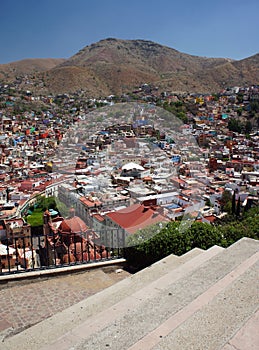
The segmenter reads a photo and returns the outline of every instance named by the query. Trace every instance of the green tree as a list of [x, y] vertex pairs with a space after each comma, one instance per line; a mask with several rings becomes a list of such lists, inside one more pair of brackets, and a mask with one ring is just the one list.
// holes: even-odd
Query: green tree
[[228, 129], [231, 131], [241, 133], [242, 129], [242, 125], [239, 120], [235, 119], [230, 119], [228, 123]]
[[41, 210], [52, 209], [56, 210], [57, 208], [57, 204], [56, 199], [53, 195], [53, 197], [49, 197], [41, 196], [37, 198], [37, 202], [36, 203], [37, 207], [43, 209]]
[[[157, 224], [142, 230], [139, 230], [136, 234], [132, 235], [127, 239], [130, 246], [125, 249], [125, 257], [130, 265], [134, 266], [139, 269], [147, 266], [155, 262], [170, 254], [181, 255], [196, 247], [207, 249], [214, 245], [226, 247], [232, 244], [243, 237], [248, 237], [254, 239], [259, 239], [259, 208], [255, 207], [250, 209], [246, 212], [237, 221], [235, 216], [228, 216], [229, 220], [225, 224], [222, 220], [220, 225], [214, 226], [206, 223], [196, 222], [189, 228], [185, 231], [179, 230], [180, 222], [170, 222], [166, 224]], [[223, 201], [225, 196], [226, 203], [231, 203], [232, 194], [223, 194]], [[237, 207], [238, 210], [238, 202]]]
[[238, 103], [242, 103], [243, 101], [243, 94], [239, 94], [241, 93], [237, 94], [237, 97]]
[[246, 121], [245, 126], [244, 124], [245, 134], [247, 134], [251, 133], [252, 129], [252, 125], [251, 121], [247, 120], [249, 121]]
[[239, 196], [236, 209], [236, 217], [240, 217], [241, 209], [241, 203], [240, 196]]
[[217, 227], [215, 227], [207, 223], [198, 222], [194, 222], [190, 228], [186, 231], [186, 235], [188, 236], [191, 243], [190, 249], [197, 247], [205, 250], [213, 246], [214, 245], [221, 245], [222, 241], [222, 237], [220, 232]]
[[188, 118], [185, 112], [181, 111], [182, 112], [178, 112], [177, 111], [176, 116], [184, 122], [182, 123], [186, 123], [184, 124], [188, 123]]
[[[254, 239], [258, 239], [259, 231], [259, 207], [254, 207], [244, 212], [242, 216], [229, 216], [228, 222], [220, 221], [222, 222], [218, 225], [218, 229], [222, 236], [222, 242], [223, 246], [229, 246], [243, 237], [246, 237]], [[238, 213], [238, 202], [237, 204], [237, 215]]]
[[230, 191], [228, 190], [224, 190], [224, 192], [222, 194], [221, 198], [221, 202], [222, 210], [223, 210], [229, 213], [229, 215], [232, 211], [232, 196]]
[[259, 102], [257, 101], [251, 101], [250, 103], [251, 111], [254, 112], [258, 113], [259, 111]]
[[232, 196], [232, 214], [235, 214], [236, 212], [236, 196], [235, 191]]
[[[125, 257], [130, 265], [137, 266], [138, 268], [142, 268], [155, 262], [170, 254], [181, 255], [196, 247], [207, 249], [216, 244], [220, 245], [222, 242], [222, 237], [220, 232], [217, 227], [214, 227], [207, 223], [195, 222], [190, 228], [185, 231], [179, 230], [180, 222], [170, 222], [156, 233], [158, 226], [156, 225], [140, 231], [130, 237], [128, 241], [129, 247], [125, 249]], [[147, 238], [151, 236], [150, 240]]]
[[174, 104], [176, 108], [182, 107], [183, 106], [183, 102], [181, 101], [176, 101]]

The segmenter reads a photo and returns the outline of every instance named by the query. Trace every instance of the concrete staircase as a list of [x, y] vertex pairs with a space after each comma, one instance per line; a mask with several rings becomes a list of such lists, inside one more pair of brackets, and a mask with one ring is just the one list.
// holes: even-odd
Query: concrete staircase
[[258, 323], [258, 276], [259, 242], [245, 238], [226, 249], [215, 246], [206, 251], [195, 249], [180, 257], [171, 255], [136, 274], [131, 276], [52, 317], [6, 340], [0, 345], [0, 349], [60, 350], [71, 349], [82, 349], [101, 350], [105, 349], [122, 350], [142, 350], [146, 349], [175, 350], [195, 349], [250, 350], [259, 348]]

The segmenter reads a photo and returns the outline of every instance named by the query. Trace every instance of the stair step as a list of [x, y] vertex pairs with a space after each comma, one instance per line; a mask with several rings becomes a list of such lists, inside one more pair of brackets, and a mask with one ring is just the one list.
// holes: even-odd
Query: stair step
[[[179, 328], [179, 340], [182, 335], [188, 336], [188, 321], [194, 328], [196, 316], [210, 321], [210, 313], [224, 305], [223, 300], [228, 307], [226, 311], [226, 317], [235, 317], [235, 311], [240, 317], [240, 322], [233, 323], [232, 336], [234, 331], [244, 320], [246, 314], [238, 311], [238, 307], [233, 308], [231, 301], [231, 295], [237, 304], [238, 294], [233, 294], [237, 287], [242, 289], [255, 280], [253, 264], [249, 265], [258, 251], [258, 242], [251, 239], [243, 239], [225, 250], [216, 246], [204, 252], [189, 253], [179, 258], [167, 257], [164, 262], [157, 263], [152, 266], [121, 282], [46, 320], [17, 335], [5, 342], [5, 349], [12, 350], [19, 343], [19, 349], [43, 350], [88, 349], [143, 349], [151, 349], [146, 342], [140, 342], [151, 337], [151, 343], [159, 349], [163, 349], [162, 344], [169, 347], [172, 334]], [[251, 300], [248, 309], [249, 314], [254, 305]], [[174, 331], [172, 326], [175, 321], [178, 325]], [[157, 332], [163, 330], [162, 339]], [[199, 325], [196, 321], [196, 326], [199, 331]], [[170, 345], [170, 349], [178, 349]], [[152, 274], [157, 277], [152, 280]], [[118, 298], [116, 299], [116, 285]], [[251, 288], [251, 294], [255, 290]], [[222, 296], [226, 293], [226, 299]], [[218, 335], [213, 333], [216, 339]], [[150, 276], [144, 277], [145, 273]]]
[[[149, 283], [156, 280], [162, 276], [175, 269], [184, 263], [201, 254], [205, 252], [203, 249], [195, 248], [181, 256], [177, 256], [172, 254], [144, 269], [124, 280], [121, 286], [116, 287], [123, 287], [130, 284], [131, 290], [130, 288], [131, 293], [132, 293], [142, 288]], [[214, 249], [224, 249], [219, 247], [218, 247]], [[117, 292], [118, 288], [114, 288]]]
[[[74, 327], [83, 323], [101, 312], [103, 312], [132, 294], [140, 290], [149, 284], [155, 281], [163, 276], [193, 259], [196, 259], [204, 254], [208, 254], [208, 251], [196, 248], [181, 256], [171, 255], [143, 270], [117, 283], [73, 306], [60, 313], [53, 316], [15, 336], [13, 338], [20, 338], [19, 343], [20, 349], [26, 349], [26, 346], [30, 346], [31, 349], [39, 349], [41, 344], [48, 343], [54, 340], [58, 337], [71, 330], [71, 324]], [[211, 249], [210, 254], [215, 254], [224, 249], [216, 246]], [[38, 333], [37, 339], [32, 334]], [[12, 338], [8, 341], [12, 344]], [[17, 340], [13, 339], [13, 345]], [[31, 339], [30, 343], [27, 339]], [[129, 301], [132, 305], [132, 300]]]
[[259, 338], [258, 334], [259, 324], [259, 310], [257, 310], [238, 331], [234, 335], [230, 340], [229, 338], [228, 343], [227, 343], [223, 346], [222, 350], [235, 350], [239, 348], [240, 349], [252, 350], [259, 349]]
[[[109, 349], [129, 349], [132, 345], [132, 350], [141, 349], [145, 349], [142, 342], [140, 346], [134, 347], [134, 344], [157, 328], [173, 315], [179, 312], [190, 304], [201, 295], [214, 286], [217, 282], [222, 280], [227, 274], [231, 274], [237, 267], [252, 256], [257, 250], [253, 242], [249, 240], [233, 246], [225, 251], [219, 250], [220, 254], [215, 247], [187, 262], [178, 268], [148, 285], [140, 291], [133, 294], [108, 310], [109, 312], [101, 313], [91, 318], [69, 333], [69, 335], [57, 340], [59, 341], [42, 349], [52, 350], [59, 344], [62, 350], [69, 349], [70, 346], [75, 345], [75, 339], [78, 346], [76, 349], [101, 349], [104, 344], [109, 345]], [[152, 347], [146, 347], [147, 350]]]
[[[203, 252], [190, 253], [187, 257], [181, 258], [186, 262], [181, 264], [177, 267], [151, 282], [147, 284], [140, 289], [138, 288], [135, 293], [131, 292], [129, 296], [125, 297], [107, 309], [105, 309], [101, 312], [90, 317], [83, 323], [71, 334], [67, 337], [58, 340], [58, 344], [60, 349], [69, 349], [69, 346], [74, 343], [74, 338], [79, 339], [88, 335], [91, 339], [91, 335], [95, 334], [111, 324], [116, 323], [116, 319], [125, 317], [125, 315], [140, 307], [143, 302], [149, 300], [156, 295], [161, 293], [161, 290], [170, 283], [179, 279], [185, 274], [189, 273], [196, 269], [197, 266], [199, 266], [224, 250], [216, 245], [208, 250]], [[45, 349], [51, 350], [55, 348], [57, 344], [52, 345], [48, 344]], [[90, 306], [86, 306], [87, 312]], [[91, 305], [91, 301], [89, 297], [89, 302]], [[72, 340], [71, 344], [69, 342]], [[69, 336], [73, 336], [73, 338]]]
[[216, 283], [178, 312], [170, 317], [164, 322], [128, 349], [133, 350], [139, 349], [146, 350], [151, 348], [155, 350], [184, 350], [191, 349], [195, 350], [202, 349], [219, 349], [228, 342], [239, 329], [242, 328], [248, 317], [254, 314], [258, 306], [258, 285], [257, 280], [259, 253], [257, 252]]

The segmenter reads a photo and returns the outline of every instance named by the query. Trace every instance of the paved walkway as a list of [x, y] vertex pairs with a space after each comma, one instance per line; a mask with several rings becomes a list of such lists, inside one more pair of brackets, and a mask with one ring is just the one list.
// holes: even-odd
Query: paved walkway
[[126, 277], [130, 274], [116, 266], [112, 267], [95, 269], [77, 273], [72, 273], [68, 275], [55, 276], [47, 278], [42, 278], [29, 281], [14, 281], [0, 286], [0, 338], [13, 335], [71, 306]]

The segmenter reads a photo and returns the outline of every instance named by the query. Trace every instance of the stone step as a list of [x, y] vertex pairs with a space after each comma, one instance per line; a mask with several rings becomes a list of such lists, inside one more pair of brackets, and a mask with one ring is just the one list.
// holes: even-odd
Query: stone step
[[[204, 306], [200, 308], [197, 312], [192, 314], [186, 321], [172, 331], [162, 340], [159, 338], [156, 346], [151, 348], [155, 350], [177, 350], [221, 349], [243, 326], [246, 322], [256, 311], [258, 307], [258, 283], [254, 283], [258, 280], [258, 265], [255, 264], [245, 272], [213, 298], [209, 303], [203, 302]], [[248, 350], [249, 345], [242, 347], [237, 347], [237, 349], [243, 349]], [[145, 347], [141, 349], [149, 349], [149, 347]], [[161, 325], [158, 331], [161, 332]], [[236, 268], [234, 272], [238, 273]], [[212, 287], [210, 292], [213, 293]]]
[[[195, 315], [201, 314], [208, 304], [215, 302], [219, 295], [236, 283], [243, 281], [238, 278], [244, 279], [243, 284], [247, 287], [246, 283], [251, 284], [255, 277], [253, 267], [258, 258], [258, 242], [250, 239], [243, 239], [224, 251], [215, 247], [192, 259], [149, 284], [105, 310], [89, 318], [73, 329], [72, 325], [70, 331], [52, 343], [47, 342], [39, 349], [49, 350], [56, 349], [62, 350], [69, 349], [103, 349], [107, 347], [111, 349], [129, 349], [133, 350], [142, 349], [152, 349], [155, 345], [159, 347], [164, 337], [168, 337], [168, 349], [175, 349], [170, 344], [170, 334], [190, 320]], [[228, 297], [229, 307], [227, 313], [230, 318], [235, 316], [236, 308], [232, 309], [230, 301], [231, 296], [236, 297], [233, 287]], [[205, 349], [200, 342], [197, 349]], [[252, 302], [248, 312], [255, 306]], [[241, 321], [246, 316], [242, 313]], [[214, 317], [208, 313], [207, 317]], [[184, 336], [189, 329], [185, 329]], [[221, 323], [220, 314], [218, 323]], [[248, 272], [249, 278], [245, 279]], [[213, 334], [217, 339], [217, 333]], [[163, 350], [163, 345], [159, 348]]]
[[[142, 288], [147, 284], [152, 282], [171, 271], [172, 271], [184, 263], [201, 254], [205, 251], [199, 248], [195, 248], [181, 256], [177, 256], [172, 254], [166, 257], [146, 268], [131, 276], [127, 279], [125, 279], [121, 285], [116, 287], [123, 288], [130, 285], [131, 291], [132, 293]], [[119, 288], [115, 288], [117, 294]], [[223, 249], [218, 247], [214, 249]]]
[[[30, 346], [30, 349], [39, 349], [41, 345], [45, 344], [46, 349], [56, 348], [61, 349], [63, 345], [68, 349], [75, 341], [81, 337], [70, 333], [72, 328], [76, 328], [79, 333], [82, 326], [87, 328], [90, 334], [96, 331], [95, 327], [102, 329], [107, 326], [116, 317], [125, 315], [128, 309], [133, 309], [141, 304], [143, 298], [151, 297], [167, 285], [169, 281], [180, 279], [183, 275], [188, 273], [222, 251], [222, 248], [216, 246], [204, 252], [198, 249], [188, 253], [184, 256], [180, 257], [175, 257], [171, 256], [147, 269], [136, 274], [103, 291], [64, 311], [10, 339], [5, 345], [7, 350], [9, 345], [13, 345], [18, 341], [20, 349], [24, 349]], [[66, 333], [68, 335], [60, 339], [52, 347], [49, 343]], [[175, 277], [173, 272], [176, 271]], [[84, 334], [86, 330], [82, 330]]]
[[[249, 318], [254, 321], [254, 315], [258, 308], [258, 292], [259, 286], [258, 281], [259, 251], [244, 261], [233, 270], [220, 279], [192, 301], [176, 313], [171, 316], [148, 334], [128, 349], [131, 350], [142, 349], [167, 350], [172, 349], [177, 350], [220, 349], [230, 342], [237, 344], [237, 339], [233, 339], [238, 331], [243, 328]], [[237, 347], [237, 349], [250, 349], [249, 342], [254, 345], [255, 340], [250, 339], [247, 345], [242, 347]], [[257, 343], [259, 340], [257, 334]], [[254, 349], [259, 347], [251, 347]]]
[[259, 338], [258, 334], [259, 324], [259, 310], [257, 310], [247, 321], [234, 335], [233, 337], [229, 339], [227, 343], [220, 349], [225, 350], [234, 350], [241, 349], [252, 350], [259, 349]]

